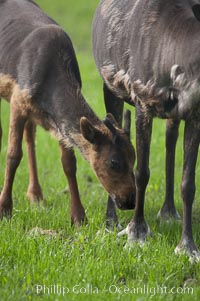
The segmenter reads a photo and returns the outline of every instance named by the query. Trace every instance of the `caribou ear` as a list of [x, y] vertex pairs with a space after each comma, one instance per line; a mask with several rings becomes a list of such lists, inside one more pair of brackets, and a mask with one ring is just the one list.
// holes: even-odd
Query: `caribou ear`
[[192, 10], [194, 15], [199, 22], [200, 20], [200, 4], [196, 4], [192, 6]]
[[103, 121], [103, 122], [113, 135], [114, 136], [118, 135], [117, 134], [117, 131], [113, 123], [114, 119], [114, 116], [113, 118], [112, 114], [109, 113]]
[[109, 112], [106, 116], [106, 120], [107, 118], [114, 126], [118, 127], [118, 124], [116, 120], [112, 114], [110, 113]]
[[89, 120], [85, 117], [81, 117], [80, 122], [80, 129], [83, 136], [83, 137], [91, 143], [94, 144], [100, 142], [100, 138], [101, 140], [103, 133], [102, 135], [101, 131], [94, 127]]
[[130, 139], [131, 125], [131, 114], [130, 110], [126, 110], [124, 114], [124, 130], [129, 139]]
[[119, 145], [121, 142], [121, 140], [119, 136], [116, 128], [113, 123], [114, 121], [116, 122], [113, 116], [109, 112], [103, 122], [108, 129], [109, 129], [112, 134], [112, 140], [113, 144]]

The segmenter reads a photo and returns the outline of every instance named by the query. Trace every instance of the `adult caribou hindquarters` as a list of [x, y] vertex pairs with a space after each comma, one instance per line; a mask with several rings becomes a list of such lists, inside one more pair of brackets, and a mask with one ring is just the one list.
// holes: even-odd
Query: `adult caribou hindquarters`
[[129, 119], [127, 117], [124, 130], [117, 128], [111, 115], [108, 115], [102, 123], [86, 102], [81, 93], [81, 80], [77, 61], [71, 41], [67, 34], [32, 1], [26, 0], [0, 0], [0, 96], [10, 102], [10, 121], [8, 149], [4, 184], [0, 197], [0, 219], [5, 215], [12, 215], [12, 189], [15, 173], [22, 157], [22, 138], [24, 133], [28, 148], [30, 172], [29, 194], [37, 199], [42, 196], [37, 175], [34, 142], [35, 128], [37, 124], [49, 131], [56, 137], [60, 144], [62, 165], [68, 181], [71, 200], [71, 218], [73, 223], [80, 225], [86, 215], [80, 200], [76, 177], [76, 161], [73, 150], [73, 146], [77, 147], [85, 158], [89, 162], [98, 178], [104, 187], [112, 196], [121, 208], [134, 207], [135, 185], [133, 170], [135, 154], [129, 138]]
[[150, 230], [144, 218], [144, 211], [145, 191], [150, 177], [149, 164], [149, 156], [153, 117], [167, 118], [172, 124], [172, 128], [176, 128], [173, 143], [176, 142], [177, 130], [180, 120], [185, 120], [184, 141], [184, 159], [181, 191], [183, 202], [183, 223], [181, 240], [175, 252], [185, 252], [199, 260], [199, 252], [194, 242], [192, 232], [192, 208], [195, 192], [195, 169], [198, 151], [200, 134], [200, 61], [199, 51], [200, 43], [200, 5], [197, 1], [181, 0], [146, 0], [142, 1], [134, 0], [102, 0], [97, 9], [93, 24], [93, 48], [95, 60], [100, 73], [104, 81], [104, 88], [107, 108], [111, 107], [118, 113], [122, 108], [122, 99], [135, 105], [136, 111], [136, 133], [137, 155], [136, 184], [136, 206], [134, 216], [124, 232], [128, 234], [128, 241], [144, 240], [150, 234]]

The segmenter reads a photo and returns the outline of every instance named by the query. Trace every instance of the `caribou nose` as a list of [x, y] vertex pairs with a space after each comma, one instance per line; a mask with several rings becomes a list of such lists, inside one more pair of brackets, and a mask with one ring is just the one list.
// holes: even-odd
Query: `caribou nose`
[[118, 199], [115, 200], [117, 207], [121, 210], [131, 210], [135, 208], [135, 194], [131, 192], [126, 200], [123, 201]]

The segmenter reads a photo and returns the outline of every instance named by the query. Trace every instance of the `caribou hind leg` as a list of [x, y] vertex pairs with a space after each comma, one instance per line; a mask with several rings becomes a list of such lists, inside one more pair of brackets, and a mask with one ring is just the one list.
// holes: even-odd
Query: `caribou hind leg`
[[[43, 197], [41, 188], [39, 183], [37, 171], [37, 167], [35, 151], [35, 136], [36, 126], [33, 122], [29, 121], [28, 120], [25, 124], [24, 131], [24, 138], [26, 142], [28, 155], [29, 171], [29, 185], [27, 193], [27, 195], [31, 203], [38, 201], [43, 200]], [[1, 152], [2, 140], [2, 134], [1, 113], [1, 109], [0, 112], [0, 150]], [[0, 100], [0, 110], [1, 108], [1, 98]]]
[[[104, 82], [103, 90], [104, 94], [104, 99], [106, 110], [107, 113], [111, 113], [114, 117], [120, 127], [122, 127], [122, 118], [123, 112], [124, 102], [111, 92], [110, 90]], [[112, 228], [114, 226], [118, 226], [118, 219], [116, 210], [116, 206], [111, 196], [108, 196], [107, 206], [106, 215], [106, 225], [108, 228]]]
[[107, 113], [111, 113], [114, 117], [120, 127], [122, 127], [123, 111], [124, 105], [124, 101], [118, 97], [109, 89], [105, 83], [104, 84], [103, 88], [104, 96], [104, 101]]
[[166, 123], [166, 152], [165, 173], [166, 178], [165, 195], [165, 200], [161, 209], [158, 213], [157, 217], [160, 219], [168, 220], [172, 218], [176, 219], [180, 219], [180, 216], [175, 207], [174, 198], [174, 176], [175, 156], [176, 144], [178, 137], [178, 129], [179, 131], [180, 120], [176, 120], [168, 119]]
[[12, 188], [15, 174], [22, 157], [22, 141], [24, 128], [26, 121], [26, 117], [21, 115], [20, 110], [11, 105], [10, 121], [9, 134], [8, 148], [7, 153], [6, 167], [4, 183], [3, 188], [1, 192], [0, 199], [0, 219], [4, 216], [10, 217], [12, 213], [13, 202], [12, 201]]
[[183, 218], [182, 235], [181, 240], [179, 244], [174, 251], [177, 253], [185, 253], [189, 255], [192, 261], [200, 261], [200, 253], [197, 248], [194, 242], [192, 232], [192, 207], [194, 199], [195, 193], [195, 170], [198, 153], [200, 134], [200, 130], [194, 123], [190, 121], [185, 121], [184, 144], [184, 162], [182, 180], [181, 191], [183, 203]]

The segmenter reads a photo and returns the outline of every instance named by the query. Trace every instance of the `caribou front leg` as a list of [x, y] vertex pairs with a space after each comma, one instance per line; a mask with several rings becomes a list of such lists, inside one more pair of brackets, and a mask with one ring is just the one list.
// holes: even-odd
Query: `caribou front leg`
[[38, 202], [43, 200], [43, 196], [41, 187], [39, 183], [38, 175], [37, 170], [37, 166], [35, 150], [35, 139], [36, 125], [31, 121], [27, 121], [25, 125], [24, 132], [24, 138], [26, 142], [28, 156], [29, 172], [29, 184], [27, 194], [27, 196], [31, 203], [33, 203]]
[[185, 125], [184, 140], [184, 162], [182, 180], [181, 191], [183, 202], [183, 218], [182, 235], [181, 240], [179, 244], [175, 249], [175, 253], [185, 253], [189, 255], [192, 260], [200, 261], [200, 254], [194, 242], [192, 232], [192, 207], [195, 194], [195, 170], [198, 152], [200, 135], [200, 130], [194, 123], [190, 121], [186, 121]]
[[111, 197], [109, 195], [108, 198], [107, 204], [106, 217], [106, 226], [109, 228], [113, 228], [114, 225], [119, 226], [118, 221], [118, 219], [116, 211], [116, 207], [115, 203]]
[[85, 211], [81, 202], [78, 187], [76, 176], [76, 160], [73, 149], [67, 149], [62, 145], [60, 145], [61, 153], [61, 159], [64, 171], [68, 181], [70, 194], [70, 198], [71, 208], [70, 207], [71, 215], [71, 220], [72, 224], [79, 226], [86, 220]]
[[148, 182], [150, 176], [149, 165], [150, 143], [151, 139], [152, 127], [152, 118], [150, 114], [146, 118], [146, 114], [143, 114], [141, 107], [137, 103], [136, 108], [136, 139], [137, 161], [137, 167], [135, 175], [136, 185], [136, 202], [135, 213], [133, 218], [125, 230], [122, 231], [119, 235], [127, 233], [128, 237], [128, 243], [136, 241], [140, 242], [144, 242], [147, 236], [151, 234], [150, 229], [145, 220], [144, 215], [144, 211], [145, 193]]

